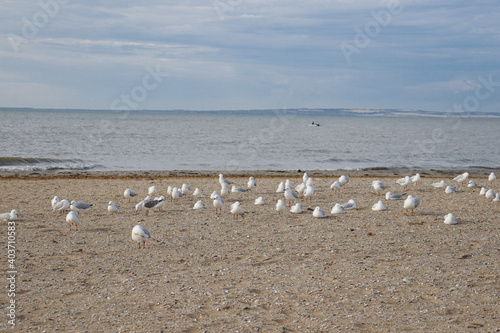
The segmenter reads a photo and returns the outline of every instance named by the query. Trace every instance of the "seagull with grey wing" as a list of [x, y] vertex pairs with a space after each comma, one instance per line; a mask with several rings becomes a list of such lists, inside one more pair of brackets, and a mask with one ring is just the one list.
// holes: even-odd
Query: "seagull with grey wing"
[[84, 211], [89, 209], [93, 207], [94, 205], [95, 204], [90, 204], [83, 202], [78, 202], [73, 200], [70, 204], [70, 210], [75, 211], [79, 214], [79, 211]]

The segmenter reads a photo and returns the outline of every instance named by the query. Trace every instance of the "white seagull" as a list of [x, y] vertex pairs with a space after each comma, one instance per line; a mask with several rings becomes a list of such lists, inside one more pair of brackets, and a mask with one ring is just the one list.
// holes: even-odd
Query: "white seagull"
[[306, 183], [302, 183], [298, 185], [295, 189], [297, 193], [301, 196], [302, 196], [307, 187], [307, 184]]
[[409, 190], [407, 188], [410, 183], [411, 183], [411, 179], [410, 176], [406, 176], [402, 178], [396, 180], [396, 184], [397, 183], [404, 187], [404, 191], [405, 191]]
[[384, 211], [386, 209], [384, 205], [383, 204], [382, 200], [379, 201], [372, 206], [372, 210], [375, 211]]
[[299, 214], [302, 213], [302, 208], [300, 204], [298, 203], [297, 203], [291, 207], [290, 212], [295, 214]]
[[306, 185], [306, 188], [303, 193], [303, 197], [305, 198], [309, 198], [310, 202], [312, 202], [312, 197], [313, 197], [315, 193], [315, 189], [310, 185]]
[[8, 221], [12, 221], [17, 220], [18, 216], [17, 215], [17, 210], [13, 209], [10, 213], [4, 213], [0, 214], [0, 220], [8, 222]]
[[216, 210], [215, 212], [217, 216], [218, 209], [222, 214], [222, 209], [224, 205], [224, 202], [222, 198], [220, 197], [218, 197], [213, 200], [213, 206], [214, 206]]
[[331, 184], [330, 189], [334, 190], [335, 189], [340, 189], [344, 186], [337, 180], [335, 181]]
[[226, 179], [224, 177], [222, 174], [219, 174], [219, 182], [221, 185], [224, 184], [229, 185], [234, 184], [233, 182]]
[[290, 208], [292, 200], [294, 202], [298, 199], [299, 199], [298, 195], [293, 191], [289, 188], [286, 188], [284, 194], [285, 199], [289, 201], [289, 203], [288, 208], [289, 206]]
[[385, 195], [386, 200], [398, 200], [402, 198], [405, 194], [400, 194], [389, 192], [388, 191]]
[[457, 221], [455, 217], [452, 213], [450, 213], [446, 215], [445, 214], [443, 223], [450, 225], [457, 224]]
[[156, 196], [158, 193], [156, 187], [153, 185], [148, 188], [148, 195], [152, 197]]
[[492, 182], [497, 179], [497, 178], [494, 172], [491, 172], [488, 178], [489, 181]]
[[478, 186], [476, 182], [472, 180], [469, 180], [469, 182], [467, 186], [470, 188], [472, 187], [476, 187]]
[[331, 214], [335, 215], [344, 213], [344, 209], [341, 204], [337, 203], [332, 207]]
[[64, 212], [70, 208], [70, 203], [68, 200], [64, 199], [56, 203], [53, 207], [53, 211], [59, 210], [58, 211], [61, 213], [58, 215], [62, 215], [63, 213]]
[[356, 202], [352, 199], [345, 203], [340, 206], [345, 210], [349, 210], [358, 208]]
[[75, 230], [78, 231], [77, 221], [78, 222], [79, 222], [79, 218], [78, 214], [74, 211], [70, 211], [67, 215], [66, 217], [66, 221], [69, 223], [70, 227], [70, 231], [72, 230], [71, 227], [73, 223], [75, 226]]
[[144, 227], [140, 225], [136, 225], [132, 230], [131, 236], [134, 241], [138, 242], [139, 246], [139, 249], [141, 249], [141, 243], [143, 244], [142, 248], [145, 249], [145, 244], [150, 238], [151, 240], [151, 235], [149, 231]]
[[469, 174], [468, 172], [464, 172], [464, 173], [453, 178], [453, 180], [462, 184], [462, 185], [468, 180]]
[[446, 188], [447, 185], [446, 184], [444, 180], [441, 180], [441, 181], [433, 183], [431, 185], [436, 188]]
[[232, 185], [231, 190], [231, 192], [236, 193], [241, 193], [249, 191], [247, 190], [249, 189], [245, 189], [234, 185]]
[[257, 205], [264, 205], [265, 203], [264, 199], [262, 198], [264, 197], [257, 197], [259, 198], [255, 199], [254, 204]]
[[350, 178], [349, 177], [345, 175], [341, 175], [339, 178], [339, 182], [343, 185], [344, 189], [346, 185], [350, 180]]
[[482, 187], [479, 193], [481, 195], [485, 195], [487, 191], [485, 187]]
[[199, 200], [194, 204], [193, 209], [194, 210], [206, 209], [205, 208], [205, 206], [202, 200]]
[[496, 195], [494, 199], [492, 200], [495, 202], [500, 202], [500, 193], [496, 193]]
[[250, 190], [250, 188], [254, 188], [256, 187], [256, 183], [254, 177], [250, 176], [252, 177], [249, 177], [249, 179], [247, 183], [247, 186]]
[[210, 200], [211, 198], [212, 200], [217, 198], [221, 196], [216, 192], [218, 191], [214, 191], [210, 196]]
[[186, 184], [183, 184], [181, 188], [181, 191], [183, 195], [189, 195], [191, 192], [190, 186]]
[[276, 193], [280, 193], [284, 192], [285, 188], [285, 182], [280, 182], [276, 191]]
[[95, 205], [82, 202], [77, 202], [73, 200], [70, 204], [70, 208], [72, 211], [76, 211], [79, 215], [79, 211], [81, 211], [89, 209]]
[[241, 215], [243, 214], [243, 210], [240, 203], [237, 201], [231, 205], [231, 209], [230, 210], [233, 215], [234, 218], [237, 219], [238, 219], [239, 215]]
[[421, 181], [421, 177], [419, 173], [414, 174], [416, 175], [411, 176], [410, 180], [411, 178], [411, 180], [415, 185], [416, 188], [418, 182]]
[[118, 213], [119, 209], [117, 205], [111, 201], [109, 201], [107, 209], [109, 213], [111, 213], [112, 216], [114, 213]]
[[58, 196], [54, 196], [54, 197], [51, 201], [52, 208], [54, 208], [55, 205], [59, 202], [60, 202], [60, 198]]
[[456, 192], [456, 188], [452, 186], [447, 186], [445, 189], [445, 193], [449, 194], [454, 193]]
[[386, 186], [379, 180], [375, 180], [373, 181], [372, 182], [372, 186], [376, 193], [381, 192], [383, 192], [386, 188]]
[[495, 193], [493, 190], [494, 189], [488, 189], [490, 190], [486, 191], [485, 196], [488, 199], [494, 199], [496, 194]]
[[312, 214], [314, 216], [312, 217], [318, 218], [322, 218], [326, 217], [326, 215], [324, 211], [325, 210], [322, 210], [318, 205], [314, 210]]
[[137, 194], [133, 192], [130, 188], [126, 188], [126, 190], [124, 192], [124, 197], [129, 199], [136, 196]]
[[195, 188], [195, 190], [193, 192], [193, 196], [199, 197], [203, 196], [202, 192], [199, 188]]
[[410, 208], [413, 216], [414, 212], [412, 211], [417, 208], [420, 202], [420, 200], [419, 198], [415, 198], [413, 195], [409, 195], [405, 201], [404, 202], [404, 209], [405, 209], [407, 213]]
[[221, 191], [220, 196], [223, 197], [228, 196], [230, 193], [230, 191], [226, 183], [222, 183], [221, 186]]
[[286, 210], [286, 205], [283, 200], [279, 199], [277, 202], [275, 208], [277, 212], [278, 210], [279, 215], [281, 215], [281, 211], [282, 212]]

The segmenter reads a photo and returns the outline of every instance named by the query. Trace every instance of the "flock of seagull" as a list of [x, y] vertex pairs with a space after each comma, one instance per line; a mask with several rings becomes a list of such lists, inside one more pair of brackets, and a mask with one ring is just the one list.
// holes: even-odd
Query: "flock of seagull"
[[[277, 201], [275, 208], [279, 215], [288, 210], [295, 215], [303, 212], [301, 204], [295, 201], [299, 199], [312, 202], [315, 191], [313, 178], [304, 173], [302, 178], [303, 182], [293, 189], [292, 182], [288, 180], [279, 183], [276, 193], [283, 193], [283, 198]], [[219, 174], [220, 193], [215, 191], [210, 195], [216, 215], [221, 214], [224, 207], [224, 198], [231, 193], [244, 193], [257, 186], [254, 177], [249, 177], [246, 188], [239, 187]], [[51, 200], [52, 210], [60, 215], [69, 210], [66, 217], [71, 232], [73, 224], [77, 231], [80, 211], [84, 211], [94, 207], [94, 204], [76, 201], [62, 200], [56, 196]], [[160, 210], [165, 204], [165, 196], [158, 196], [158, 191], [154, 185], [148, 188], [148, 196], [135, 205], [136, 213], [144, 209], [146, 216], [150, 210]], [[173, 201], [190, 194], [196, 197], [203, 197], [202, 191], [198, 188], [191, 192], [190, 186], [183, 184], [180, 188], [168, 186], [167, 193]], [[132, 239], [139, 244], [139, 249], [144, 248], [147, 240], [151, 239], [151, 234], [144, 226], [136, 225], [132, 230]], [[404, 192], [408, 191], [408, 187], [412, 184], [417, 187], [422, 177], [418, 173], [412, 176], [406, 176], [396, 180], [397, 184], [401, 185]], [[331, 210], [332, 215], [342, 214], [346, 210], [357, 209], [357, 203], [351, 199], [345, 203], [336, 203]], [[420, 199], [409, 194], [404, 201], [403, 208], [407, 214], [410, 210], [412, 215], [420, 203]], [[470, 173], [466, 172], [453, 178], [454, 181], [463, 185], [468, 182], [468, 187], [478, 187], [477, 183], [468, 179]], [[343, 175], [329, 186], [333, 190], [344, 188], [350, 180], [348, 176]], [[236, 221], [244, 212], [240, 202], [236, 200], [229, 208]], [[494, 201], [500, 201], [500, 193], [496, 193], [491, 189], [482, 188], [480, 194]], [[456, 188], [447, 184], [442, 180], [431, 185], [436, 188], [444, 188], [446, 193], [454, 193]], [[17, 210], [13, 209], [11, 212], [0, 214], [0, 220], [7, 221], [17, 220]], [[374, 180], [371, 185], [376, 194], [383, 192], [388, 188], [379, 180]], [[394, 193], [387, 191], [385, 195], [385, 200], [401, 200], [407, 193]], [[328, 215], [317, 205], [311, 215], [316, 218], [323, 218]], [[107, 209], [110, 214], [119, 213], [119, 207], [110, 200]], [[381, 211], [386, 210], [383, 201], [380, 200], [372, 206], [372, 211]], [[450, 213], [444, 217], [444, 224], [457, 224], [456, 218]], [[128, 188], [122, 193], [129, 201], [138, 195]], [[193, 206], [194, 210], [206, 209], [204, 202], [200, 198]], [[262, 196], [254, 200], [254, 205], [262, 205], [266, 204]], [[491, 182], [496, 181], [496, 175], [492, 172], [487, 179]]]

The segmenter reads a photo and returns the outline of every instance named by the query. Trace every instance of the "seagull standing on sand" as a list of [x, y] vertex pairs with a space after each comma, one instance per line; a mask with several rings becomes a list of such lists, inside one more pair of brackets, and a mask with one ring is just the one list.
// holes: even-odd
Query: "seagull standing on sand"
[[184, 196], [184, 195], [181, 190], [176, 187], [175, 187], [172, 189], [171, 200], [176, 200]]
[[224, 177], [222, 174], [219, 174], [219, 181], [220, 185], [224, 184], [229, 185], [234, 184], [233, 182], [226, 179]]
[[282, 212], [286, 210], [286, 205], [283, 200], [279, 199], [277, 202], [275, 208], [277, 212], [278, 210], [279, 215], [281, 215], [281, 211]]
[[337, 180], [335, 181], [331, 184], [330, 189], [334, 190], [335, 189], [340, 189], [344, 186]]
[[233, 216], [236, 220], [240, 217], [238, 216], [243, 214], [243, 210], [240, 203], [237, 201], [231, 205], [231, 209], [230, 210], [233, 215]]
[[464, 173], [453, 178], [454, 181], [461, 183], [462, 186], [468, 179], [469, 175], [469, 173], [468, 172], [464, 172]]
[[224, 205], [224, 202], [222, 198], [220, 197], [218, 197], [213, 200], [213, 206], [214, 206], [216, 210], [215, 212], [217, 216], [218, 209], [222, 214], [222, 209]]
[[413, 195], [409, 195], [405, 201], [404, 202], [404, 209], [405, 209], [407, 213], [410, 208], [412, 212], [412, 216], [414, 213], [414, 208], [415, 210], [418, 206], [420, 202], [420, 200], [419, 198], [415, 198]]
[[141, 243], [143, 244], [142, 248], [145, 249], [145, 244], [150, 238], [151, 240], [151, 235], [149, 231], [144, 227], [140, 225], [136, 225], [132, 230], [131, 236], [133, 241], [137, 241], [139, 245], [139, 249], [141, 249]]
[[51, 200], [51, 204], [54, 211], [54, 207], [59, 201], [60, 203], [60, 198], [57, 196], [53, 196], [55, 197]]
[[497, 178], [494, 172], [491, 172], [488, 178], [489, 181], [492, 182], [497, 179]]
[[89, 209], [95, 205], [82, 202], [77, 202], [73, 200], [70, 204], [70, 208], [72, 211], [76, 211], [79, 215], [79, 211], [81, 211]]
[[79, 222], [79, 218], [78, 214], [74, 211], [70, 211], [67, 215], [66, 217], [66, 221], [69, 223], [70, 227], [70, 231], [72, 230], [71, 227], [73, 223], [75, 226], [75, 230], [78, 231], [77, 221], [78, 222]]
[[221, 196], [216, 192], [218, 191], [213, 191], [211, 195], [210, 194], [210, 199], [212, 199], [212, 200], [217, 198]]
[[4, 213], [0, 214], [0, 220], [8, 222], [8, 221], [12, 221], [17, 220], [17, 210], [13, 209], [10, 213]]
[[379, 180], [375, 180], [373, 181], [372, 182], [372, 186], [376, 193], [381, 192], [383, 192], [386, 188], [386, 186]]
[[57, 211], [56, 210], [60, 212], [59, 216], [61, 216], [66, 209], [67, 211], [70, 207], [70, 203], [68, 200], [64, 199], [56, 203], [53, 207], [53, 211]]
[[411, 176], [411, 183], [412, 181], [415, 185], [413, 186], [417, 187], [417, 183], [421, 181], [421, 177], [419, 173], [414, 174], [416, 175]]
[[191, 189], [190, 189], [189, 185], [185, 184], [183, 184], [181, 188], [181, 191], [183, 195], [189, 195], [191, 193]]
[[109, 213], [111, 213], [112, 216], [114, 213], [118, 213], [119, 209], [117, 205], [111, 201], [109, 201], [107, 209]]
[[318, 218], [322, 218], [326, 217], [326, 215], [324, 211], [325, 210], [322, 210], [318, 205], [314, 210], [312, 215], [314, 216], [312, 217]]
[[289, 203], [288, 208], [289, 206], [290, 208], [292, 200], [294, 202], [298, 199], [299, 199], [298, 195], [293, 191], [289, 188], [286, 188], [284, 194], [285, 199], [289, 201]]
[[396, 179], [396, 183], [401, 184], [399, 185], [403, 186], [404, 191], [408, 191], [408, 186], [411, 182], [411, 180], [410, 176], [406, 176], [404, 177], [397, 180]]
[[306, 183], [302, 183], [298, 185], [295, 189], [297, 193], [301, 196], [303, 196], [303, 194], [307, 187], [307, 184]]
[[309, 198], [310, 202], [312, 202], [312, 197], [313, 197], [315, 193], [315, 189], [310, 185], [306, 185], [306, 188], [304, 192], [303, 193], [303, 197], [305, 198]]
[[285, 191], [285, 182], [280, 182], [276, 191], [276, 193], [281, 193]]
[[156, 187], [153, 185], [148, 188], [148, 194], [149, 196], [154, 197], [158, 195], [158, 193]]
[[254, 177], [250, 176], [252, 177], [249, 177], [249, 179], [247, 183], [247, 186], [249, 189], [254, 188], [256, 187], [256, 183]]
[[226, 183], [222, 183], [221, 186], [221, 191], [220, 196], [223, 197], [228, 196], [230, 193], [230, 191], [227, 184]]

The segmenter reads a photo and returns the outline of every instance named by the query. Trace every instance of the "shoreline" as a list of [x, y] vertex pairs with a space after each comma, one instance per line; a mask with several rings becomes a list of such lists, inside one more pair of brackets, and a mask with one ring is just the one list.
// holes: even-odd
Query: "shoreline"
[[396, 169], [398, 170], [378, 169], [342, 170], [295, 170], [164, 170], [110, 171], [0, 171], [0, 179], [119, 179], [134, 178], [138, 179], [157, 178], [169, 178], [174, 177], [178, 178], [189, 177], [216, 177], [221, 173], [229, 177], [244, 177], [255, 176], [267, 178], [273, 177], [295, 177], [300, 176], [305, 172], [312, 177], [338, 177], [343, 174], [353, 177], [402, 177], [411, 174], [419, 173], [423, 176], [436, 178], [437, 177], [453, 177], [464, 172], [469, 172], [472, 178], [482, 178], [487, 177], [491, 172], [500, 173], [500, 168], [489, 168], [485, 169], [432, 169], [428, 170], [410, 169]]

